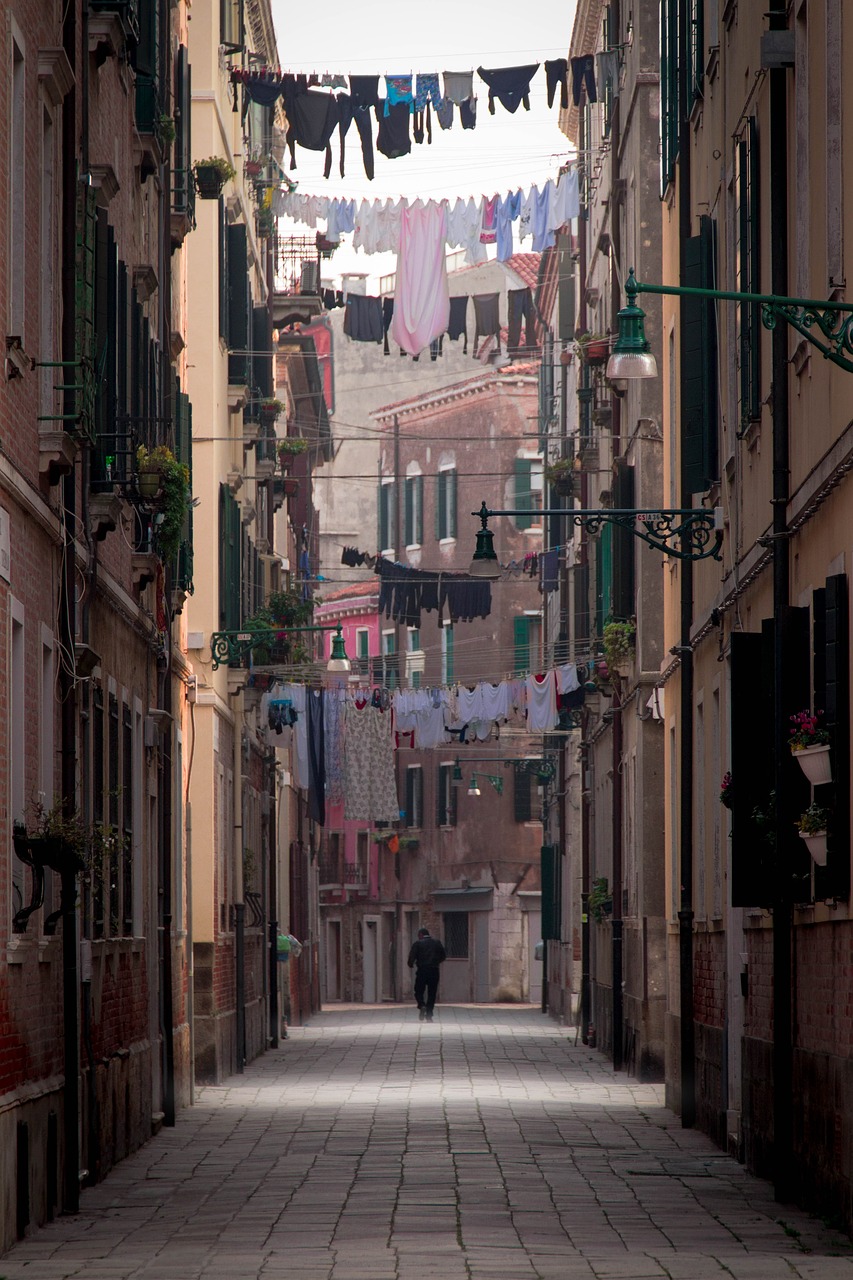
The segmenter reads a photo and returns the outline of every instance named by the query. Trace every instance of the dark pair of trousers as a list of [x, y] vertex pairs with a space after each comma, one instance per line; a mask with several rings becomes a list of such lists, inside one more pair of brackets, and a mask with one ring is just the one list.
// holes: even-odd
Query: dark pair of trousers
[[572, 84], [572, 94], [574, 105], [579, 105], [582, 85], [586, 86], [587, 99], [588, 103], [595, 103], [597, 99], [594, 66], [594, 55], [590, 54], [571, 58]]
[[436, 998], [439, 980], [439, 967], [424, 968], [419, 966], [416, 972], [414, 987], [414, 994], [419, 1009], [424, 1008], [429, 1014], [433, 1011]]
[[531, 289], [508, 290], [508, 324], [507, 347], [510, 354], [520, 351], [522, 319], [525, 323], [525, 344], [527, 348], [535, 348], [536, 341], [535, 324], [535, 314]]

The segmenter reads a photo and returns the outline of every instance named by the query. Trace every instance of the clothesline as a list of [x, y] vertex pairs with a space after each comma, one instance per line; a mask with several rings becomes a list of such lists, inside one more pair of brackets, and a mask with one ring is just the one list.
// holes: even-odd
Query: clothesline
[[436, 207], [446, 212], [445, 245], [449, 248], [465, 248], [466, 262], [473, 265], [487, 261], [487, 245], [495, 244], [497, 260], [506, 262], [514, 253], [513, 224], [517, 222], [520, 241], [532, 236], [532, 251], [540, 252], [554, 245], [556, 231], [580, 215], [578, 169], [573, 165], [555, 181], [549, 178], [540, 189], [536, 183], [526, 190], [520, 188], [505, 195], [480, 196], [479, 200], [458, 198], [411, 202], [406, 198], [369, 201], [343, 197], [334, 198], [298, 192], [277, 191], [273, 198], [273, 211], [316, 230], [318, 218], [327, 221], [326, 240], [338, 244], [343, 233], [353, 233], [353, 248], [375, 253], [399, 250], [403, 215]]

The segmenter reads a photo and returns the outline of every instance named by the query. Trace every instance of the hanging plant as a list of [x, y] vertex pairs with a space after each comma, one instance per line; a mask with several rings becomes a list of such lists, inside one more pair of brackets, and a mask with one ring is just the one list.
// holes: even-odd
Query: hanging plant
[[799, 834], [806, 844], [810, 854], [815, 862], [819, 865], [826, 865], [827, 855], [827, 829], [832, 817], [831, 811], [820, 805], [813, 803], [800, 816], [797, 823]]
[[588, 364], [597, 364], [605, 362], [609, 358], [610, 346], [610, 340], [607, 334], [592, 333], [588, 332], [581, 335], [577, 340], [578, 353], [580, 358]]
[[164, 561], [171, 561], [180, 549], [190, 496], [189, 492], [190, 472], [186, 464], [179, 461], [166, 445], [158, 445], [150, 451], [142, 444], [137, 451], [137, 485], [142, 496], [149, 496], [146, 490], [156, 483], [154, 493], [150, 497], [156, 508], [153, 524], [155, 550]]
[[588, 910], [597, 923], [603, 923], [608, 915], [612, 913], [612, 895], [609, 889], [607, 877], [598, 877], [593, 882], [588, 897]]
[[268, 423], [272, 423], [286, 408], [285, 404], [277, 398], [267, 398], [260, 401], [259, 411], [262, 421]]
[[545, 467], [545, 475], [548, 481], [559, 496], [569, 497], [573, 495], [575, 482], [574, 458], [559, 458]]
[[734, 789], [732, 775], [730, 772], [726, 772], [723, 776], [719, 798], [721, 803], [728, 809], [732, 810], [734, 803]]
[[315, 601], [303, 600], [300, 592], [292, 591], [272, 592], [266, 604], [243, 622], [240, 629], [245, 632], [258, 633], [258, 639], [252, 650], [252, 661], [260, 666], [275, 663], [299, 663], [309, 661], [311, 656], [306, 636], [301, 634], [289, 635], [293, 629], [310, 625]]
[[813, 785], [822, 785], [832, 781], [830, 753], [830, 736], [827, 730], [818, 724], [822, 711], [814, 711], [804, 710], [790, 717], [794, 727], [791, 731], [788, 743], [804, 774]]
[[218, 156], [213, 156], [194, 162], [193, 169], [197, 191], [200, 198], [205, 199], [218, 199], [226, 182], [234, 178], [237, 172], [228, 161]]
[[621, 622], [612, 621], [605, 625], [603, 632], [604, 652], [609, 671], [633, 664], [636, 644], [636, 623], [632, 620]]

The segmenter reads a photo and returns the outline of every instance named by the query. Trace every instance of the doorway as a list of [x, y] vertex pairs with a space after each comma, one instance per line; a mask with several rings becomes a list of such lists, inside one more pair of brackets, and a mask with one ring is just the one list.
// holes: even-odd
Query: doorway
[[363, 994], [362, 999], [364, 1003], [377, 1003], [378, 997], [378, 921], [374, 919], [364, 919], [362, 939], [363, 947]]
[[325, 969], [324, 998], [328, 1001], [339, 1001], [341, 997], [341, 920], [328, 920], [326, 927]]

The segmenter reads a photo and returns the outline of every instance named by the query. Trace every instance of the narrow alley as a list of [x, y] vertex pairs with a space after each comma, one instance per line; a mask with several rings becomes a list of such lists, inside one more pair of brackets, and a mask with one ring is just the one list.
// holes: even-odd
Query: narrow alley
[[418, 1023], [411, 1007], [340, 1007], [322, 1013], [223, 1087], [201, 1089], [194, 1107], [82, 1197], [80, 1216], [61, 1218], [20, 1243], [0, 1264], [2, 1280], [138, 1280], [424, 1280], [486, 1280], [547, 1277], [563, 1280], [709, 1280], [713, 1277], [756, 1280], [853, 1278], [853, 1250], [848, 1239], [794, 1208], [775, 1205], [770, 1185], [753, 1177], [696, 1131], [686, 1131], [662, 1102], [663, 1088], [615, 1076], [601, 1055], [574, 1043], [572, 1034], [528, 1007], [444, 1006], [432, 1025]]

